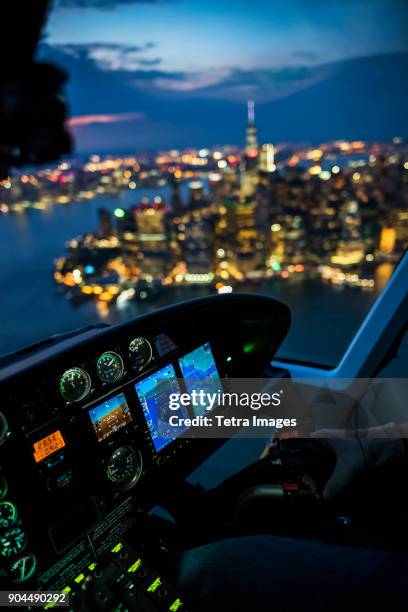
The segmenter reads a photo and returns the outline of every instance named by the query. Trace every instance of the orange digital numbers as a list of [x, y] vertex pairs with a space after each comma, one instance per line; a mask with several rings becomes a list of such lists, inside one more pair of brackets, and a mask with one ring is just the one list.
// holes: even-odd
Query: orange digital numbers
[[40, 440], [39, 440], [33, 444], [34, 458], [35, 462], [37, 463], [41, 461], [50, 455], [61, 449], [65, 447], [65, 442], [60, 430], [58, 430]]

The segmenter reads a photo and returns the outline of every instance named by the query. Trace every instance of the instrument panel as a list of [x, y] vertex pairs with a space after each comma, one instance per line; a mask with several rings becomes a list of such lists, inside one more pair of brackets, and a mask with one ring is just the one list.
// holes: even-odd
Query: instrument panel
[[[91, 364], [92, 370], [96, 376], [93, 382], [90, 372], [83, 368], [77, 366], [71, 367], [61, 374], [59, 381], [59, 388], [63, 399], [67, 402], [78, 402], [85, 399], [90, 393], [96, 378], [98, 384], [106, 385], [116, 383], [122, 379], [125, 374], [125, 370], [124, 359], [119, 352], [113, 350], [104, 352], [95, 358], [95, 364]], [[150, 341], [142, 337], [138, 337], [131, 340], [127, 350], [127, 355], [125, 359], [128, 365], [129, 369], [140, 372], [150, 364], [153, 356], [153, 351]]]
[[[189, 440], [182, 437], [185, 429], [164, 433], [158, 429], [157, 416], [163, 391], [178, 390], [179, 383], [192, 390], [199, 366], [218, 386], [225, 377], [260, 375], [287, 332], [290, 318], [286, 306], [268, 298], [232, 295], [209, 298], [169, 308], [120, 326], [91, 332], [0, 365], [1, 404], [0, 409], [0, 581], [47, 590], [59, 590], [70, 584], [85, 566], [91, 566], [125, 534], [135, 528], [151, 507], [173, 493], [175, 483], [180, 482], [222, 444], [223, 440]], [[249, 338], [256, 348], [250, 356], [243, 349]], [[195, 416], [187, 406], [186, 415]]]

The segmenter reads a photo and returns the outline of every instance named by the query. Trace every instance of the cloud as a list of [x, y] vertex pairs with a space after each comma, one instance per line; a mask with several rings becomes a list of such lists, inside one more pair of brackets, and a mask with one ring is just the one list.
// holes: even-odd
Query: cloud
[[208, 99], [220, 99], [238, 102], [243, 102], [250, 97], [259, 102], [271, 101], [290, 95], [327, 77], [334, 70], [333, 66], [320, 67], [298, 66], [285, 66], [281, 68], [255, 70], [244, 70], [235, 67], [192, 73], [183, 73], [176, 75], [163, 74], [159, 77], [150, 79], [149, 87], [151, 91], [156, 89], [167, 95], [175, 95], [181, 97], [199, 96]]
[[78, 127], [96, 124], [107, 124], [133, 121], [144, 119], [144, 113], [135, 112], [133, 113], [100, 114], [74, 116], [67, 120], [67, 124], [72, 127]]
[[155, 46], [155, 44], [151, 42], [146, 43], [142, 45], [125, 45], [118, 43], [108, 43], [94, 42], [92, 43], [67, 43], [54, 45], [54, 47], [74, 56], [78, 56], [82, 54], [90, 55], [94, 50], [104, 49], [113, 51], [134, 52], [140, 52], [144, 50], [149, 49]]
[[122, 70], [131, 71], [145, 65], [157, 65], [161, 60], [157, 58], [150, 59], [144, 57], [140, 57], [140, 54], [154, 48], [155, 44], [150, 41], [142, 45], [126, 45], [111, 43], [64, 44], [53, 46], [56, 50], [75, 59], [84, 59], [93, 61], [97, 63], [102, 70]]
[[[110, 81], [109, 74], [116, 77], [116, 90], [123, 87], [136, 93], [144, 94], [157, 99], [189, 99], [199, 96], [204, 99], [224, 100], [243, 102], [251, 97], [260, 102], [267, 102], [287, 96], [323, 79], [335, 70], [334, 66], [311, 66], [301, 62], [297, 65], [284, 65], [280, 67], [257, 69], [243, 69], [233, 66], [220, 67], [197, 71], [175, 71], [160, 69], [161, 59], [156, 57], [145, 57], [145, 51], [154, 48], [154, 43], [150, 42], [138, 46], [99, 43], [44, 46], [46, 58], [55, 60], [63, 65], [71, 75], [83, 80], [85, 87], [89, 88], [88, 83], [97, 81], [101, 89]], [[132, 109], [115, 107], [115, 111], [126, 111]], [[124, 99], [121, 104], [127, 104]], [[106, 86], [112, 90], [111, 85]]]

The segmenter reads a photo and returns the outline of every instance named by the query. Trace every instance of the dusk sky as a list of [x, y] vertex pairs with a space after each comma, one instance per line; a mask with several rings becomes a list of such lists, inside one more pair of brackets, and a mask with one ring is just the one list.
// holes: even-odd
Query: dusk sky
[[[260, 125], [269, 139], [298, 140], [329, 137], [357, 137], [386, 138], [408, 129], [402, 106], [407, 87], [408, 3], [404, 0], [287, 0], [283, 2], [267, 0], [161, 0], [146, 2], [127, 0], [59, 0], [51, 11], [46, 30], [46, 42], [42, 54], [66, 67], [70, 74], [68, 97], [79, 150], [117, 150], [222, 144], [225, 138], [240, 144], [245, 116], [244, 104], [249, 97], [256, 100]], [[313, 125], [315, 105], [331, 107], [331, 126]], [[295, 131], [291, 117], [297, 108], [309, 117], [308, 128], [299, 120]], [[377, 108], [369, 108], [362, 122], [357, 119], [364, 106], [372, 103], [375, 96]], [[366, 58], [387, 55], [379, 63]], [[354, 111], [352, 102], [356, 90], [359, 96]], [[379, 117], [384, 115], [382, 124], [374, 134]], [[350, 99], [342, 100], [346, 88]]]

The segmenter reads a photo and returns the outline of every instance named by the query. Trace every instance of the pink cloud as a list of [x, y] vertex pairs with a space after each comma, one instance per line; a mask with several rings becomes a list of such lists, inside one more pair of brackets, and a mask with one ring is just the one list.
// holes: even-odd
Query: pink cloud
[[136, 120], [140, 120], [144, 118], [144, 114], [139, 112], [132, 113], [103, 114], [85, 115], [72, 117], [67, 120], [67, 124], [72, 127], [85, 126], [95, 124], [104, 124], [133, 121]]

